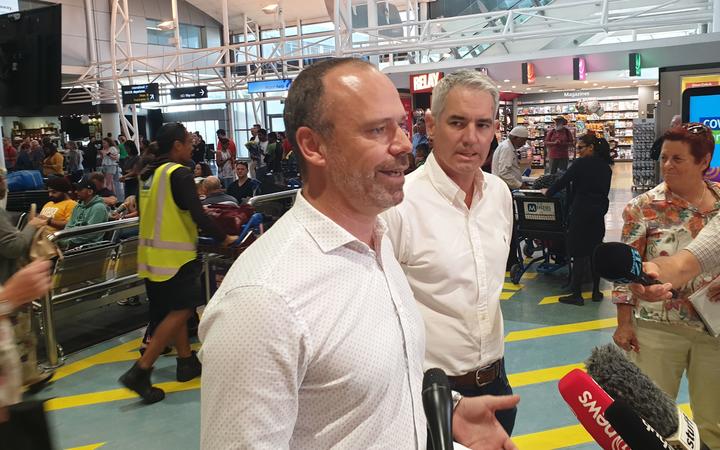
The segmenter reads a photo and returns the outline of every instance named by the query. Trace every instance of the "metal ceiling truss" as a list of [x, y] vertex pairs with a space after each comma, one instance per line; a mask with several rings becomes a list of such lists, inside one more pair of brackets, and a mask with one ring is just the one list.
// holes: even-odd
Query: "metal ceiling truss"
[[[335, 0], [334, 16], [335, 30], [303, 36], [300, 21], [296, 22], [296, 35], [288, 36], [282, 10], [276, 12], [276, 29], [280, 37], [261, 40], [260, 28], [245, 17], [241, 43], [229, 44], [227, 0], [223, 0], [224, 10], [224, 46], [201, 49], [184, 49], [180, 47], [176, 0], [172, 0], [176, 40], [173, 55], [133, 56], [130, 34], [130, 18], [127, 0], [110, 0], [112, 6], [111, 19], [111, 60], [93, 63], [81, 77], [65, 86], [73, 88], [65, 96], [64, 103], [97, 102], [116, 102], [121, 111], [130, 113], [134, 120], [128, 122], [121, 113], [123, 130], [128, 136], [136, 136], [137, 120], [134, 104], [126, 108], [122, 103], [121, 86], [125, 84], [159, 82], [165, 87], [206, 84], [211, 92], [226, 92], [226, 102], [251, 101], [256, 115], [261, 115], [256, 96], [240, 95], [249, 81], [294, 77], [302, 70], [306, 60], [342, 56], [378, 57], [392, 65], [399, 60], [419, 62], [431, 52], [444, 51], [451, 55], [459, 56], [458, 48], [486, 43], [519, 42], [552, 37], [606, 33], [630, 30], [639, 33], [675, 26], [695, 27], [702, 24], [718, 27], [713, 21], [713, 14], [719, 18], [720, 0], [667, 0], [643, 6], [636, 0], [579, 0], [574, 2], [429, 20], [425, 20], [427, 6], [423, 0], [406, 0], [403, 23], [377, 26], [377, 8], [387, 8], [387, 3], [377, 4], [370, 0], [368, 28], [352, 28], [353, 0]], [[219, 99], [204, 99], [194, 103], [217, 103]], [[577, 19], [568, 19], [569, 13], [575, 10]], [[306, 42], [310, 36], [314, 42]], [[334, 46], [325, 45], [334, 41]]]

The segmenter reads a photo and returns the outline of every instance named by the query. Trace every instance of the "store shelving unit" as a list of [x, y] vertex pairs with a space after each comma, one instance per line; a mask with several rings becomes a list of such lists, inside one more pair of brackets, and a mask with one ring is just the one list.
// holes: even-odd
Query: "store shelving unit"
[[618, 161], [632, 161], [633, 133], [633, 120], [638, 118], [638, 97], [634, 97], [616, 97], [582, 98], [583, 101], [597, 100], [603, 106], [604, 112], [601, 116], [582, 114], [577, 111], [576, 104], [579, 99], [573, 98], [552, 100], [540, 102], [518, 102], [517, 111], [517, 124], [526, 126], [530, 133], [530, 141], [533, 148], [533, 167], [543, 167], [545, 154], [544, 139], [546, 132], [553, 122], [553, 118], [558, 115], [564, 115], [568, 120], [568, 125], [575, 136], [584, 134], [586, 129], [593, 131], [609, 140], [614, 139], [618, 144]]

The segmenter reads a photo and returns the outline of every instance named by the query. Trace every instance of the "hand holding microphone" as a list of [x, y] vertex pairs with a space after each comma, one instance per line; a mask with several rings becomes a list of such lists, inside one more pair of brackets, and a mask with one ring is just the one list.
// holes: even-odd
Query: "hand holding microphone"
[[[677, 298], [677, 292], [657, 279], [659, 268], [653, 263], [643, 263], [642, 258], [636, 249], [626, 244], [618, 242], [601, 243], [595, 250], [593, 257], [594, 264], [600, 276], [612, 282], [623, 284], [635, 284], [640, 286], [630, 286], [633, 292], [650, 301], [657, 301], [665, 299], [665, 294], [660, 298], [654, 298], [660, 290], [671, 292], [673, 298]], [[662, 285], [662, 287], [653, 289], [654, 296], [648, 298], [638, 292], [645, 292], [644, 286]], [[651, 273], [646, 273], [645, 268], [651, 269]]]
[[453, 412], [452, 394], [446, 374], [440, 369], [435, 368], [426, 371], [423, 379], [422, 400], [428, 424], [429, 437], [432, 445], [429, 450], [446, 450], [453, 449], [453, 436], [458, 443], [475, 450], [518, 450], [494, 415], [496, 411], [513, 408], [519, 401], [519, 396], [493, 396], [463, 397]]

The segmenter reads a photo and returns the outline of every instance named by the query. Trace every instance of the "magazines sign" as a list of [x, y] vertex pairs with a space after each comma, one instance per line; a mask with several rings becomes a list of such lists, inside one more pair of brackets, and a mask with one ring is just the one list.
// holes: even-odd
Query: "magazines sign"
[[18, 0], [0, 0], [0, 15], [5, 14], [11, 13], [19, 11], [19, 4]]
[[434, 73], [429, 73], [410, 76], [410, 89], [413, 94], [418, 93], [428, 93], [432, 92], [432, 90], [438, 83], [443, 76], [443, 72], [432, 72]]

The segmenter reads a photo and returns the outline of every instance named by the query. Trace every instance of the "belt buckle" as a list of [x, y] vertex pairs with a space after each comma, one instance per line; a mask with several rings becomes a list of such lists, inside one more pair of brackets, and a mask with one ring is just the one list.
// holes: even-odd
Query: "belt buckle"
[[480, 379], [480, 373], [485, 371], [489, 369], [492, 369], [495, 373], [495, 363], [492, 364], [483, 368], [480, 368], [476, 370], [475, 375], [475, 383], [478, 388], [481, 388], [493, 382], [497, 376], [497, 374], [494, 375], [489, 381], [481, 382]]

